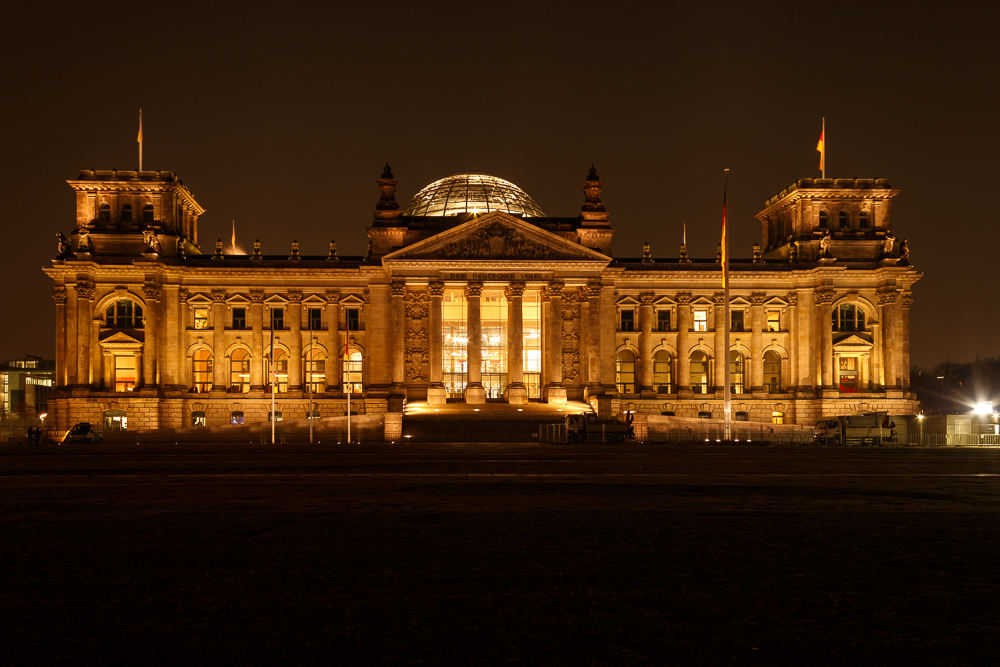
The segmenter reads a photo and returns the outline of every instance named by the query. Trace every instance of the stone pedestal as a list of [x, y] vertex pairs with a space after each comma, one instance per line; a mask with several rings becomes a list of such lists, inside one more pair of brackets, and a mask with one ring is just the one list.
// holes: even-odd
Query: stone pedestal
[[565, 387], [561, 386], [551, 386], [547, 388], [546, 395], [546, 403], [554, 405], [564, 405], [567, 401], [567, 391]]
[[508, 404], [515, 405], [522, 405], [528, 403], [527, 389], [525, 385], [519, 383], [506, 386], [506, 396]]
[[481, 383], [471, 383], [467, 385], [465, 393], [465, 402], [468, 404], [485, 404], [486, 401], [485, 390]]
[[438, 405], [446, 403], [446, 389], [443, 385], [439, 386], [432, 386], [434, 385], [428, 387], [427, 392], [427, 400], [428, 404]]

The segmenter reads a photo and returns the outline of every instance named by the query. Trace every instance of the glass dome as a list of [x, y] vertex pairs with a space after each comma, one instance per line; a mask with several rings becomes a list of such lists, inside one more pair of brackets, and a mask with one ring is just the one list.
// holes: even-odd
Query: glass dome
[[527, 193], [511, 182], [486, 174], [474, 172], [461, 172], [431, 183], [416, 194], [402, 212], [403, 216], [450, 216], [465, 213], [484, 213], [496, 211], [527, 217], [545, 217], [544, 213], [537, 204]]

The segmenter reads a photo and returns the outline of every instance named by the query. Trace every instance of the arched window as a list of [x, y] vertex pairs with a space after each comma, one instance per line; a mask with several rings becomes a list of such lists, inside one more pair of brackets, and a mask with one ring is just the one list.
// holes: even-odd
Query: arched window
[[122, 209], [121, 216], [121, 222], [132, 222], [133, 213], [133, 209], [131, 204], [125, 204]]
[[230, 360], [230, 389], [232, 392], [245, 393], [250, 391], [250, 369], [251, 355], [246, 349], [238, 348], [231, 353]]
[[621, 350], [616, 357], [616, 381], [619, 393], [628, 394], [632, 394], [636, 393], [635, 382], [635, 356], [630, 350]]
[[274, 374], [272, 377], [271, 354], [269, 351], [265, 356], [265, 381], [267, 385], [267, 392], [271, 393], [271, 382], [275, 384], [274, 392], [279, 393], [285, 393], [288, 389], [288, 360], [287, 353], [281, 349], [274, 350]]
[[692, 392], [696, 394], [704, 394], [708, 393], [708, 356], [703, 352], [697, 350], [691, 354], [690, 361], [690, 373], [689, 382]]
[[99, 221], [109, 222], [111, 209], [110, 204], [106, 203], [102, 203], [99, 208]]
[[860, 228], [864, 229], [870, 227], [870, 223], [869, 214], [867, 211], [861, 211], [859, 215], [859, 224]]
[[672, 393], [672, 360], [669, 352], [661, 349], [654, 354], [653, 359], [653, 384], [657, 393]]
[[829, 223], [828, 220], [828, 212], [822, 209], [819, 213], [819, 220], [818, 224], [819, 228], [827, 228]]
[[359, 350], [350, 350], [348, 358], [343, 365], [343, 392], [360, 393], [363, 391], [363, 356]]
[[736, 394], [741, 394], [745, 393], [745, 359], [743, 354], [736, 350], [730, 350], [730, 375], [731, 393]]
[[314, 393], [322, 393], [326, 391], [325, 356], [321, 350], [314, 348], [307, 353], [305, 361], [305, 367], [306, 391], [311, 391]]
[[122, 431], [127, 430], [127, 417], [125, 412], [121, 410], [108, 410], [103, 412], [104, 424], [104, 430], [109, 431]]
[[143, 223], [150, 223], [154, 222], [154, 208], [152, 204], [146, 203], [143, 208]]
[[832, 331], [845, 332], [865, 331], [865, 318], [864, 311], [853, 304], [843, 303], [832, 310]]
[[763, 381], [766, 391], [770, 394], [779, 393], [781, 388], [781, 359], [777, 352], [771, 350], [764, 353], [763, 358]]
[[846, 229], [850, 227], [849, 214], [845, 211], [840, 211], [838, 215], [838, 225], [840, 229]]
[[206, 348], [200, 348], [194, 352], [192, 357], [193, 383], [194, 391], [198, 393], [204, 393], [211, 390], [213, 385], [213, 358], [212, 351]]
[[143, 328], [143, 311], [141, 306], [128, 299], [120, 299], [110, 304], [109, 304], [106, 310], [106, 326], [112, 328]]

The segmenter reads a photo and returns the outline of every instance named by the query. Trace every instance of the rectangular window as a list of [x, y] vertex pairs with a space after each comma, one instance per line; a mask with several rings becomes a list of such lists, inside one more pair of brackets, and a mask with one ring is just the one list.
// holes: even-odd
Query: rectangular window
[[839, 357], [839, 390], [843, 393], [855, 393], [857, 390], [857, 357]]
[[134, 355], [128, 354], [123, 355], [114, 355], [114, 390], [117, 392], [125, 392], [132, 391], [135, 386], [137, 377], [136, 372], [136, 359]]
[[772, 411], [772, 424], [783, 424], [784, 422], [785, 413], [780, 411]]
[[635, 330], [634, 323], [635, 325], [635, 312], [631, 309], [627, 309], [620, 312], [620, 326], [619, 331], [626, 332], [631, 332]]
[[322, 330], [322, 308], [308, 308], [308, 324], [309, 330]]
[[204, 427], [207, 423], [205, 413], [204, 411], [193, 411], [191, 414], [191, 426], [196, 427]]
[[657, 310], [657, 326], [656, 330], [659, 332], [670, 332], [671, 311], [667, 310]]
[[731, 318], [731, 331], [736, 332], [741, 332], [745, 331], [744, 326], [744, 311], [740, 310], [736, 310], [730, 312]]
[[346, 308], [346, 319], [347, 331], [360, 331], [360, 310], [357, 308]]
[[271, 328], [275, 330], [284, 330], [284, 308], [271, 308]]
[[[274, 421], [279, 422], [283, 421], [282, 411], [275, 411], [273, 414]], [[272, 413], [268, 412], [268, 422], [272, 421]]]
[[780, 310], [776, 309], [770, 309], [766, 311], [767, 323], [767, 332], [776, 332], [780, 331]]
[[707, 331], [707, 310], [696, 310], [694, 313], [694, 331], [699, 332]]
[[240, 425], [244, 424], [244, 413], [241, 411], [232, 411], [231, 414], [231, 424], [236, 425]]
[[209, 327], [209, 309], [206, 307], [196, 307], [194, 310], [194, 328], [197, 330], [207, 330]]
[[246, 308], [242, 307], [232, 309], [232, 328], [235, 330], [241, 330], [246, 329]]

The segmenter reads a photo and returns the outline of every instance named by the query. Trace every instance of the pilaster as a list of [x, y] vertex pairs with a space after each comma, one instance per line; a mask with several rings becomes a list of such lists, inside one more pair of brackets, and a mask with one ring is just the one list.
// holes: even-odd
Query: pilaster
[[465, 292], [467, 303], [467, 334], [468, 380], [466, 390], [466, 404], [485, 404], [485, 390], [482, 384], [482, 358], [481, 347], [482, 343], [481, 322], [481, 303], [482, 283], [472, 282], [467, 285]]

